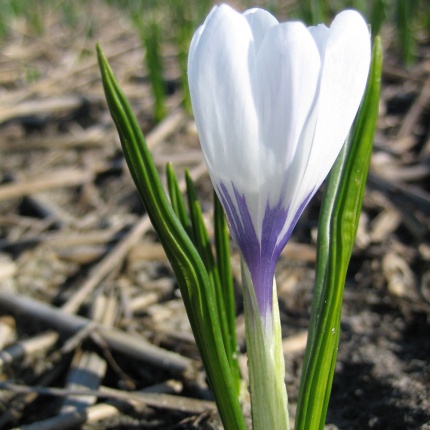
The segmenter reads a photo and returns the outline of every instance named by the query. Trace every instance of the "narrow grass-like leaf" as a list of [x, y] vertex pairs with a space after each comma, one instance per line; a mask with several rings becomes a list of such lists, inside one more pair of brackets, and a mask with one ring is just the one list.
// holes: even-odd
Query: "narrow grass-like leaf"
[[245, 429], [245, 424], [224, 346], [219, 319], [216, 309], [216, 300], [203, 262], [175, 213], [166, 195], [151, 155], [137, 121], [125, 96], [118, 85], [106, 59], [98, 46], [98, 58], [106, 97], [111, 114], [117, 128], [127, 163], [140, 196], [168, 257], [176, 276], [195, 338], [206, 370], [210, 386], [214, 395], [222, 421], [226, 429]]
[[237, 357], [237, 345], [235, 329], [235, 305], [233, 281], [230, 262], [229, 241], [228, 231], [222, 206], [216, 196], [214, 219], [216, 248], [219, 258], [215, 261], [210, 245], [208, 233], [204, 224], [194, 184], [187, 171], [186, 177], [187, 183], [187, 191], [191, 213], [193, 230], [191, 224], [173, 167], [169, 162], [166, 167], [168, 188], [172, 206], [182, 225], [199, 251], [209, 275], [210, 280], [216, 296], [218, 313], [220, 319], [226, 352], [231, 369], [238, 396], [240, 391], [240, 375]]
[[379, 34], [381, 27], [387, 16], [387, 0], [374, 0], [370, 10], [370, 19], [372, 35], [375, 36]]
[[160, 50], [161, 49], [160, 30], [158, 22], [154, 19], [144, 26], [144, 31], [142, 37], [144, 45], [146, 49], [145, 54], [146, 64], [148, 71], [155, 103], [154, 110], [154, 117], [157, 122], [161, 121], [166, 116], [166, 110], [165, 101], [166, 91], [163, 73], [162, 58]]
[[237, 389], [239, 394], [240, 386], [240, 373], [237, 354], [236, 319], [236, 307], [234, 287], [231, 265], [229, 235], [227, 224], [224, 211], [216, 193], [214, 191], [214, 220], [215, 242], [217, 266], [219, 272], [221, 287], [221, 293], [224, 304], [225, 314], [228, 327], [229, 342], [231, 344], [232, 358], [231, 362], [233, 377], [237, 382]]
[[415, 47], [414, 20], [419, 9], [419, 0], [397, 0], [396, 5], [396, 21], [401, 51], [402, 51], [403, 59], [406, 65], [410, 65], [414, 62], [415, 54], [414, 50]]
[[[214, 3], [210, 0], [198, 0], [196, 6], [195, 4], [195, 9], [197, 9], [196, 24], [201, 25], [204, 21]], [[183, 1], [188, 1], [186, 0], [180, 0]]]
[[382, 62], [382, 52], [380, 38], [374, 40], [371, 69], [363, 102], [346, 144], [337, 160], [326, 185], [318, 231], [318, 251], [314, 302], [312, 310], [311, 323], [302, 374], [296, 417], [295, 430], [312, 430], [323, 429], [330, 395], [338, 347], [342, 301], [347, 269], [353, 248], [360, 214], [370, 160], [373, 138], [378, 111]]
[[184, 28], [178, 35], [178, 60], [180, 68], [181, 74], [180, 79], [183, 98], [183, 106], [186, 112], [191, 115], [192, 109], [188, 80], [187, 70], [188, 50], [190, 44], [191, 38]]
[[240, 380], [234, 379], [238, 377], [237, 362], [235, 352], [232, 348], [231, 338], [229, 328], [229, 322], [227, 316], [223, 291], [221, 285], [219, 273], [212, 250], [207, 230], [203, 220], [201, 208], [197, 195], [194, 184], [190, 176], [188, 171], [186, 171], [186, 176], [188, 203], [190, 211], [190, 217], [193, 231], [194, 243], [205, 265], [209, 278], [216, 300], [216, 306], [221, 328], [224, 346], [234, 382], [237, 389], [236, 393], [239, 395]]
[[183, 100], [183, 106], [187, 113], [192, 114], [192, 110], [191, 101], [188, 83], [187, 67], [189, 46], [196, 26], [192, 19], [193, 13], [195, 6], [192, 2], [181, 0], [169, 0], [169, 7], [171, 11], [173, 21], [175, 36], [175, 40], [177, 47], [178, 62], [180, 70], [180, 78]]
[[326, 0], [303, 0], [299, 2], [299, 10], [300, 18], [308, 24], [311, 25], [315, 25], [319, 23], [327, 21], [327, 7]]
[[175, 172], [171, 163], [167, 163], [166, 168], [167, 182], [169, 194], [173, 210], [179, 219], [182, 225], [192, 240], [193, 240], [192, 234], [191, 225], [186, 208]]
[[153, 116], [156, 122], [162, 121], [166, 114], [166, 107], [165, 103], [166, 95], [166, 86], [163, 71], [163, 61], [161, 53], [161, 32], [159, 14], [156, 1], [152, 0], [148, 2], [135, 2], [131, 4], [129, 10], [133, 23], [138, 31], [143, 49], [144, 47], [145, 56], [144, 60], [148, 74], [149, 81], [151, 85], [151, 90], [154, 100]]

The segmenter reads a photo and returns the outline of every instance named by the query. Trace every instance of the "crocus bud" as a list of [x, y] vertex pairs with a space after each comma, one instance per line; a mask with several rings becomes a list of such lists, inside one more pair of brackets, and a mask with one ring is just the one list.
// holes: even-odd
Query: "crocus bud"
[[324, 25], [306, 28], [301, 22], [280, 23], [269, 13], [261, 9], [252, 9], [240, 14], [225, 4], [214, 7], [202, 26], [196, 31], [191, 44], [188, 63], [189, 84], [192, 104], [198, 132], [211, 179], [227, 215], [232, 235], [239, 246], [244, 260], [249, 270], [262, 320], [270, 320], [273, 305], [272, 286], [276, 262], [302, 212], [329, 172], [347, 136], [360, 104], [365, 88], [371, 56], [370, 36], [366, 23], [358, 12], [348, 10], [337, 15], [329, 29]]

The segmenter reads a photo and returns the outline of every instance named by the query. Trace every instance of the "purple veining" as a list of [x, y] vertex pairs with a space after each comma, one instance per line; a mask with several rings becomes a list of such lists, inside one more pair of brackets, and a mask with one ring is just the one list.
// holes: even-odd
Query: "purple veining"
[[261, 316], [264, 318], [268, 312], [272, 313], [272, 286], [276, 263], [292, 232], [300, 216], [314, 193], [314, 189], [309, 193], [296, 212], [290, 225], [281, 238], [279, 237], [284, 227], [288, 214], [289, 208], [283, 206], [281, 201], [275, 206], [271, 208], [267, 201], [262, 227], [261, 244], [258, 238], [249, 210], [245, 195], [241, 195], [232, 183], [234, 197], [230, 195], [225, 185], [222, 183], [217, 186], [217, 192], [226, 213], [229, 222], [232, 235], [240, 248], [243, 256], [250, 272]]

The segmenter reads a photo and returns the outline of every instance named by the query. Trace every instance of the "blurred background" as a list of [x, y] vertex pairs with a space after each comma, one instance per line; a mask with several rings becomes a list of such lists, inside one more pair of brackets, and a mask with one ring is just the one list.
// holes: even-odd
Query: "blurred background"
[[[73, 303], [73, 312], [104, 323], [133, 336], [174, 352], [194, 361], [199, 358], [169, 264], [146, 219], [144, 210], [125, 167], [118, 138], [106, 106], [95, 51], [96, 42], [102, 47], [144, 131], [162, 176], [166, 162], [172, 162], [180, 177], [187, 166], [195, 178], [210, 230], [213, 192], [203, 162], [188, 95], [186, 69], [189, 44], [194, 31], [203, 22], [214, 2], [203, 0], [0, 0], [0, 383], [10, 381], [29, 386], [76, 387], [76, 368], [82, 368], [94, 377], [79, 380], [79, 386], [98, 390], [102, 385], [122, 390], [141, 390], [175, 378], [177, 395], [200, 399], [209, 399], [202, 371], [192, 381], [134, 355], [133, 348], [113, 349], [81, 337], [68, 344], [74, 334], [20, 305], [22, 296], [57, 307]], [[363, 211], [345, 290], [345, 300], [339, 356], [327, 422], [331, 430], [396, 429], [430, 429], [430, 2], [426, 0], [272, 0], [227, 2], [240, 11], [257, 6], [270, 10], [280, 21], [298, 19], [310, 25], [323, 22], [329, 25], [335, 14], [346, 8], [359, 9], [371, 26], [372, 34], [382, 37], [384, 57], [380, 111]], [[18, 393], [11, 387], [0, 391], [0, 428], [118, 428], [219, 428], [216, 415], [191, 409], [162, 409], [161, 405], [127, 408], [122, 404], [101, 418], [87, 413], [97, 403], [104, 404], [95, 397], [78, 402], [86, 413], [76, 421], [47, 423], [76, 406], [77, 400], [65, 392], [54, 397]], [[278, 282], [291, 413], [293, 419], [311, 305], [315, 258], [315, 242], [320, 198], [318, 194], [300, 221], [278, 265]], [[237, 281], [238, 337], [244, 366], [244, 333], [240, 288]], [[236, 281], [241, 278], [238, 255], [233, 243], [233, 267]], [[15, 307], [6, 304], [1, 294], [6, 291], [16, 300]]]

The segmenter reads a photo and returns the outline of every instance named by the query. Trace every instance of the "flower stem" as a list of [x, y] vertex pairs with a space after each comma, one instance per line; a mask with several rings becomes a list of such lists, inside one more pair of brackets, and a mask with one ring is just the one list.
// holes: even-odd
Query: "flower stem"
[[284, 430], [289, 430], [288, 399], [284, 380], [285, 374], [285, 367], [282, 346], [282, 339], [275, 279], [273, 283], [273, 305], [271, 319], [265, 318], [270, 323], [265, 327], [259, 310], [249, 270], [242, 260], [242, 275], [245, 315], [246, 327], [246, 337], [249, 373], [253, 430], [265, 430], [269, 429]]

